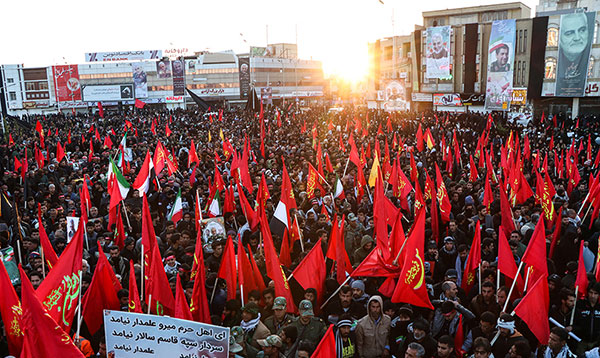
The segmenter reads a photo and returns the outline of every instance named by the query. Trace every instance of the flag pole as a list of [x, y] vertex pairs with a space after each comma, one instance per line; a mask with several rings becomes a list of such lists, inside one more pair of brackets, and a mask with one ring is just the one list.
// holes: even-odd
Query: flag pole
[[530, 275], [532, 269], [531, 267], [527, 269], [527, 271], [525, 281], [524, 288], [524, 292], [527, 291], [527, 288]]
[[350, 158], [348, 157], [345, 167], [342, 177], [342, 178], [345, 177], [346, 172], [349, 164]]
[[240, 284], [240, 295], [242, 307], [244, 306], [244, 295], [243, 284]]
[[140, 297], [142, 302], [144, 302], [144, 291], [145, 281], [144, 268], [145, 264], [144, 259], [144, 246], [145, 245], [141, 244], [141, 289], [141, 293]]
[[[405, 246], [408, 241], [408, 238], [406, 238], [397, 255], [393, 262], [394, 265], [397, 266], [399, 258]], [[401, 215], [401, 213], [398, 213], [398, 215]]]
[[148, 300], [147, 314], [150, 314], [151, 312], [151, 305], [152, 299], [152, 295], [150, 292]]
[[132, 227], [131, 226], [129, 218], [127, 213], [127, 209], [125, 208], [125, 204], [123, 201], [123, 204], [121, 206], [123, 212], [124, 212], [128, 226], [129, 229], [131, 230]]
[[302, 252], [306, 251], [304, 249], [304, 247], [302, 233], [300, 228], [298, 224], [297, 214], [298, 213], [294, 212], [295, 222], [296, 222], [296, 226], [298, 229], [299, 236], [301, 247]]
[[78, 341], [80, 338], [81, 319], [82, 315], [81, 309], [82, 293], [82, 270], [80, 270], [79, 273], [79, 293], [78, 308], [77, 307], [78, 314], [77, 327], [77, 331], [76, 335]]
[[519, 264], [515, 277], [512, 283], [504, 306], [502, 312], [506, 312], [507, 307], [511, 296], [513, 291], [516, 284], [519, 273], [521, 270], [523, 265], [523, 261], [522, 260]]
[[353, 277], [349, 276], [347, 278], [325, 302], [321, 305], [320, 309], [322, 310], [329, 301], [341, 290], [341, 288]]
[[216, 290], [217, 285], [219, 277], [217, 276], [215, 280], [215, 281], [212, 293], [211, 295], [210, 304], [212, 304]]
[[569, 326], [573, 326], [574, 318], [576, 307], [577, 298], [578, 294], [579, 286], [578, 284], [575, 288], [575, 301], [574, 305], [572, 309], [570, 320]]
[[478, 269], [479, 271], [479, 283], [478, 281], [479, 287], [479, 295], [481, 295], [482, 291], [482, 266], [480, 261]]
[[40, 252], [42, 260], [42, 269], [43, 277], [45, 280], [46, 275], [45, 264], [44, 252], [43, 247], [44, 246], [40, 245]]

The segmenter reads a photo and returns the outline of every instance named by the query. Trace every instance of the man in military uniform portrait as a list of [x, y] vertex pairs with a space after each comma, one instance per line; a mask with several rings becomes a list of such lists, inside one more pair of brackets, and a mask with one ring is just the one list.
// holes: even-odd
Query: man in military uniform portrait
[[491, 48], [490, 53], [495, 51], [496, 60], [490, 64], [490, 72], [510, 72], [509, 53], [509, 46], [503, 43]]

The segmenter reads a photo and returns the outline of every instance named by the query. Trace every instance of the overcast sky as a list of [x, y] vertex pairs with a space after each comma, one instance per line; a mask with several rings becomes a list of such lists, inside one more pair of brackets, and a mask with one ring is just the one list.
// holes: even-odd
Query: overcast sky
[[[83, 63], [85, 52], [165, 49], [175, 47], [186, 47], [192, 50], [233, 50], [237, 53], [248, 52], [249, 45], [266, 46], [268, 25], [268, 43], [296, 42], [296, 25], [299, 51], [301, 58], [322, 60], [326, 73], [350, 74], [364, 72], [367, 62], [367, 43], [381, 37], [411, 33], [415, 24], [422, 24], [422, 11], [497, 3], [502, 1], [480, 0], [429, 0], [425, 1], [391, 0], [356, 0], [306, 0], [302, 1], [272, 0], [243, 1], [239, 0], [170, 1], [108, 0], [99, 1], [83, 0], [21, 0], [17, 1], [3, 1], [0, 22], [1, 43], [0, 64], [23, 64], [27, 66], [43, 66], [61, 63]], [[525, 0], [525, 4], [535, 12], [536, 0]], [[395, 23], [395, 32], [393, 32], [392, 17]]]

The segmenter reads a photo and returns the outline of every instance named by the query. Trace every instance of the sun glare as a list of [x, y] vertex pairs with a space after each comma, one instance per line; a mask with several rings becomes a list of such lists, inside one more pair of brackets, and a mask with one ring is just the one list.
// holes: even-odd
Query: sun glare
[[366, 79], [368, 72], [368, 57], [366, 53], [362, 53], [354, 49], [353, 51], [330, 53], [322, 58], [323, 68], [325, 76], [335, 76], [352, 83], [357, 83]]

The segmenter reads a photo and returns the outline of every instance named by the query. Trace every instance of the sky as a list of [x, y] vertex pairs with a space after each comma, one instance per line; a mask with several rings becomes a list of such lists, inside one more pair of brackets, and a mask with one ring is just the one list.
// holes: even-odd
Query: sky
[[[299, 58], [321, 60], [326, 75], [337, 75], [356, 81], [366, 73], [368, 67], [367, 44], [379, 38], [408, 34], [413, 30], [415, 24], [422, 25], [422, 11], [446, 9], [450, 3], [452, 8], [500, 3], [502, 0], [428, 0], [423, 2], [406, 0], [357, 0], [307, 0], [301, 1], [277, 0], [228, 0], [180, 1], [176, 2], [149, 0], [54, 0], [22, 0], [3, 2], [0, 20], [1, 45], [0, 64], [23, 64], [27, 67], [71, 63], [83, 63], [87, 52], [147, 50], [163, 50], [167, 48], [188, 48], [195, 51], [204, 50], [215, 51], [232, 50], [238, 53], [247, 53], [250, 46], [264, 46], [268, 43], [298, 42]], [[538, 0], [522, 0], [524, 4], [530, 7], [533, 15]]]

